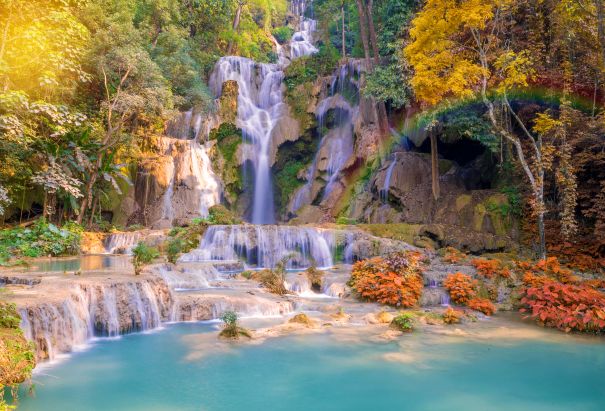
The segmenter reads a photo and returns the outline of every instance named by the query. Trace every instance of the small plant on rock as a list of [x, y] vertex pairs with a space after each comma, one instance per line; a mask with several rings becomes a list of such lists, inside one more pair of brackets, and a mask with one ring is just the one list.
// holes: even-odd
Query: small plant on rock
[[413, 331], [415, 322], [413, 314], [408, 312], [403, 312], [398, 315], [393, 319], [391, 323], [391, 327], [403, 332], [409, 332]]
[[472, 279], [470, 276], [460, 272], [453, 274], [449, 274], [444, 281], [443, 284], [449, 293], [453, 302], [459, 304], [466, 304], [468, 301], [476, 296], [477, 281]]
[[460, 323], [464, 315], [460, 310], [453, 309], [452, 307], [448, 307], [443, 313], [442, 317], [445, 324], [455, 324]]
[[219, 337], [229, 339], [239, 339], [241, 335], [248, 338], [252, 337], [248, 330], [238, 325], [238, 316], [236, 312], [232, 311], [225, 311], [221, 317], [221, 319], [224, 323], [223, 328], [219, 334]]
[[137, 246], [133, 248], [132, 253], [133, 254], [132, 261], [135, 271], [135, 275], [139, 275], [143, 266], [150, 263], [160, 255], [159, 251], [155, 247], [151, 247], [140, 241]]

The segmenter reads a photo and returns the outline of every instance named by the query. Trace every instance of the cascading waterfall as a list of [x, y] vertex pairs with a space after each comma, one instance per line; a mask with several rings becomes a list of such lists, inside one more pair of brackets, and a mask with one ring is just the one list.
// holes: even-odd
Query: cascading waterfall
[[332, 191], [341, 171], [353, 153], [354, 141], [354, 133], [353, 120], [357, 114], [359, 108], [351, 103], [343, 96], [353, 89], [350, 77], [356, 73], [356, 68], [350, 64], [343, 64], [331, 79], [327, 97], [321, 100], [318, 105], [315, 113], [318, 123], [318, 131], [323, 132], [326, 116], [332, 109], [335, 114], [334, 122], [328, 132], [322, 136], [317, 152], [306, 176], [306, 183], [295, 192], [288, 210], [295, 212], [303, 206], [312, 203], [317, 193], [312, 190], [314, 182], [323, 170], [322, 177], [326, 183], [323, 192], [322, 200], [328, 197]]
[[[172, 165], [167, 168], [167, 179], [169, 183], [167, 188], [163, 195], [161, 218], [171, 224], [175, 214], [175, 208], [186, 208], [202, 217], [206, 217], [210, 207], [220, 202], [221, 189], [219, 180], [212, 170], [211, 163], [206, 145], [201, 143], [200, 139], [207, 139], [210, 128], [214, 125], [215, 120], [213, 116], [202, 117], [201, 113], [194, 113], [193, 109], [179, 114], [166, 125], [166, 136], [160, 139], [160, 147], [163, 154], [172, 157]], [[196, 194], [194, 199], [185, 198], [179, 200], [186, 203], [192, 200], [197, 204], [176, 204], [175, 188], [180, 185], [190, 187]]]
[[83, 284], [75, 285], [68, 290], [66, 298], [60, 303], [46, 303], [20, 308], [21, 326], [27, 339], [35, 343], [38, 358], [52, 360], [60, 353], [72, 351], [95, 336], [114, 337], [127, 332], [142, 331], [159, 327], [162, 321], [168, 317], [171, 309], [172, 301], [164, 282], [154, 280], [146, 280], [138, 282], [103, 284]]
[[230, 56], [219, 59], [210, 79], [210, 87], [216, 96], [220, 96], [224, 81], [235, 80], [239, 87], [238, 102], [237, 125], [242, 131], [244, 142], [243, 148], [245, 160], [251, 160], [254, 168], [254, 190], [251, 222], [255, 224], [267, 224], [275, 222], [273, 199], [273, 191], [270, 170], [271, 165], [270, 152], [273, 129], [285, 110], [281, 86], [283, 75], [281, 67], [275, 64], [262, 64], [243, 57]]
[[250, 226], [243, 225], [223, 226], [210, 226], [196, 250], [182, 256], [180, 262], [221, 261], [229, 261], [242, 260], [250, 266], [261, 268], [274, 268], [279, 261], [288, 257], [287, 268], [300, 268], [315, 265], [319, 267], [331, 267], [334, 263], [334, 256], [337, 246], [337, 231], [308, 227], [274, 226], [276, 225]]
[[299, 17], [299, 30], [293, 34], [290, 44], [290, 50], [291, 58], [293, 59], [313, 54], [319, 51], [313, 44], [312, 34], [316, 31], [317, 21], [304, 16], [307, 6], [305, 1], [301, 0], [299, 1], [292, 1], [290, 7], [293, 14]]
[[384, 183], [382, 188], [379, 193], [380, 197], [383, 202], [383, 203], [387, 203], [389, 194], [391, 178], [392, 176], [393, 170], [397, 162], [397, 160], [396, 156], [393, 156], [393, 158], [387, 170]]
[[121, 232], [117, 233], [113, 233], [108, 236], [104, 242], [104, 246], [107, 254], [130, 254], [133, 247], [134, 248], [141, 238], [141, 234], [137, 232]]
[[[280, 120], [288, 110], [283, 100], [283, 90], [282, 83], [286, 61], [281, 57], [278, 64], [264, 64], [255, 62], [247, 58], [235, 56], [227, 56], [220, 59], [215, 66], [209, 82], [210, 88], [217, 98], [221, 95], [223, 82], [234, 79], [238, 84], [238, 110], [236, 124], [242, 131], [244, 143], [242, 147], [244, 161], [251, 160], [254, 170], [254, 187], [250, 222], [254, 224], [271, 224], [275, 222], [274, 198], [271, 175], [273, 130]], [[300, 30], [295, 33], [290, 41], [291, 59], [312, 54], [318, 51], [312, 44], [312, 34], [316, 27], [316, 21], [303, 16], [306, 6], [304, 1], [292, 2], [292, 11], [299, 16]]]

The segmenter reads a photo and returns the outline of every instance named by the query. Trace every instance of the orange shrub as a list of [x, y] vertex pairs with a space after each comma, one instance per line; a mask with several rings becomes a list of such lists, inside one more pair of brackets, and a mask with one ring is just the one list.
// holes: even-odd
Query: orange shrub
[[550, 257], [536, 262], [518, 262], [516, 266], [525, 271], [525, 275], [529, 273], [538, 276], [545, 276], [565, 284], [574, 284], [579, 282], [579, 278], [574, 275], [572, 270], [561, 266], [560, 263], [556, 257]]
[[510, 278], [511, 274], [510, 270], [499, 260], [493, 259], [484, 259], [479, 258], [471, 260], [471, 263], [477, 270], [479, 274], [489, 279], [496, 277]]
[[539, 287], [529, 287], [520, 302], [525, 306], [519, 311], [530, 312], [529, 316], [548, 326], [557, 328], [568, 332], [573, 330], [582, 331], [605, 332], [605, 294], [585, 286], [578, 286], [551, 281]]
[[446, 247], [445, 249], [445, 253], [443, 258], [443, 262], [444, 261], [451, 264], [456, 264], [461, 262], [465, 260], [467, 256], [466, 255], [466, 254], [453, 247]]
[[416, 305], [422, 293], [423, 285], [420, 268], [421, 254], [416, 252], [399, 252], [389, 255], [385, 258], [378, 257], [358, 262], [354, 264], [349, 284], [354, 289], [364, 298], [381, 303], [395, 306], [410, 307]]
[[456, 274], [448, 274], [443, 283], [444, 286], [448, 291], [453, 302], [459, 304], [466, 304], [471, 299], [475, 297], [476, 293], [477, 281], [473, 279], [469, 276], [458, 271]]
[[523, 282], [526, 287], [540, 287], [550, 282], [553, 282], [554, 280], [548, 277], [540, 275], [536, 275], [529, 271], [527, 271], [524, 276], [523, 278]]
[[449, 307], [444, 311], [443, 315], [443, 319], [444, 323], [449, 324], [453, 324], [460, 323], [461, 320], [464, 315], [464, 313], [463, 312], [452, 308], [453, 307]]
[[488, 316], [494, 315], [496, 309], [495, 305], [488, 299], [480, 298], [474, 298], [468, 301], [468, 307], [474, 310], [479, 311]]

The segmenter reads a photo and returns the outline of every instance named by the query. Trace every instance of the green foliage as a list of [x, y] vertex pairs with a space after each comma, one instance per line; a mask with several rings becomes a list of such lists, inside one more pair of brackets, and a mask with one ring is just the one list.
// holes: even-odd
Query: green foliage
[[[285, 200], [289, 199], [295, 190], [304, 184], [303, 180], [299, 180], [297, 176], [300, 170], [304, 169], [307, 164], [300, 161], [293, 161], [295, 162], [288, 163], [275, 175], [275, 184], [279, 193], [279, 198]], [[284, 201], [284, 206], [286, 205], [286, 201]]]
[[292, 36], [294, 32], [295, 31], [291, 28], [287, 26], [282, 26], [274, 29], [273, 29], [272, 33], [276, 40], [281, 44], [285, 44]]
[[372, 97], [379, 101], [388, 102], [394, 108], [398, 108], [402, 107], [411, 100], [412, 93], [411, 89], [404, 76], [402, 67], [395, 63], [392, 63], [386, 66], [378, 67], [366, 77], [366, 83], [363, 89], [363, 94], [368, 97]]
[[225, 311], [221, 317], [221, 320], [228, 326], [236, 326], [237, 324], [238, 316], [236, 312], [232, 311]]
[[319, 49], [318, 53], [294, 60], [285, 70], [284, 82], [289, 90], [291, 90], [302, 84], [315, 81], [320, 76], [330, 75], [334, 70], [338, 63], [339, 56], [337, 51], [332, 45], [321, 45]]
[[413, 313], [407, 312], [402, 312], [392, 319], [391, 326], [401, 331], [406, 332], [411, 332], [414, 328], [414, 322], [415, 322]]
[[336, 220], [336, 224], [341, 225], [353, 225], [357, 224], [357, 220], [352, 218], [350, 218], [343, 216], [339, 216]]
[[143, 266], [148, 264], [160, 256], [160, 254], [157, 248], [149, 246], [142, 242], [139, 242], [136, 247], [132, 248], [132, 260], [136, 275], [139, 275]]
[[[201, 238], [210, 223], [208, 219], [197, 218], [192, 220], [188, 226], [184, 227], [173, 227], [168, 234], [169, 238], [166, 247], [167, 257], [170, 262], [175, 263], [180, 255], [188, 252], [198, 247]], [[212, 216], [212, 207], [210, 212]]]
[[20, 324], [21, 319], [16, 309], [16, 305], [13, 303], [0, 302], [0, 328], [5, 328], [18, 329]]
[[65, 224], [60, 228], [44, 219], [39, 219], [29, 227], [21, 228], [6, 229], [0, 231], [0, 264], [5, 263], [11, 258], [30, 257], [70, 255], [75, 254], [80, 251], [80, 239], [83, 228], [75, 223], [69, 222]]
[[241, 219], [235, 214], [229, 210], [222, 204], [218, 204], [213, 206], [209, 209], [209, 215], [206, 220], [208, 224], [215, 225], [228, 225], [241, 224]]
[[219, 334], [219, 337], [227, 339], [238, 339], [242, 336], [249, 338], [252, 337], [251, 333], [246, 329], [238, 325], [238, 316], [236, 312], [232, 311], [225, 311], [221, 317], [221, 319], [224, 323], [224, 327]]
[[167, 256], [168, 261], [174, 264], [176, 263], [178, 258], [181, 254], [185, 247], [185, 243], [183, 239], [178, 237], [174, 238], [169, 238], [166, 250]]

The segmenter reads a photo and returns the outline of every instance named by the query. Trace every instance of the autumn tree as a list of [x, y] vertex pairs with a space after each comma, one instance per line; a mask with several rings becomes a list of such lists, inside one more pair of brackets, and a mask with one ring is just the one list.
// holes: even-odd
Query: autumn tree
[[[411, 83], [418, 99], [427, 106], [438, 104], [446, 100], [479, 97], [486, 107], [488, 118], [495, 131], [515, 148], [517, 158], [531, 187], [533, 209], [536, 214], [539, 238], [539, 254], [542, 259], [546, 254], [544, 220], [545, 209], [544, 192], [545, 159], [542, 136], [533, 132], [514, 110], [509, 97], [512, 90], [527, 87], [533, 71], [527, 50], [514, 50], [509, 25], [512, 2], [507, 0], [429, 0], [414, 19], [410, 33], [411, 40], [404, 52], [414, 71]], [[509, 128], [501, 119], [502, 110], [511, 116], [516, 126], [515, 130]]]

